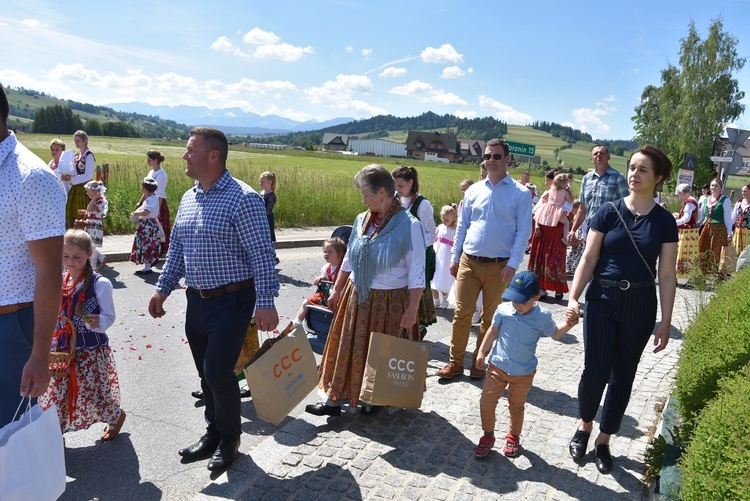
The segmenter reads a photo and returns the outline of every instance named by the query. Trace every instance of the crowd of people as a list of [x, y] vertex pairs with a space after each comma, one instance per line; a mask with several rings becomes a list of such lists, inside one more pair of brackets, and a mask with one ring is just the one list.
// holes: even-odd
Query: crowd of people
[[[742, 197], [732, 209], [717, 178], [710, 183], [710, 193], [697, 202], [686, 185], [676, 186], [683, 206], [674, 216], [653, 200], [674, 168], [664, 152], [648, 145], [633, 152], [625, 175], [610, 167], [607, 147], [598, 144], [592, 151], [593, 170], [583, 177], [578, 201], [574, 197], [569, 174], [549, 171], [546, 190], [538, 196], [527, 174], [516, 182], [508, 172], [510, 154], [507, 142], [496, 138], [486, 143], [479, 181], [464, 180], [459, 204], [440, 207], [441, 224], [436, 227], [433, 205], [419, 192], [420, 180], [415, 167], [401, 166], [391, 172], [376, 163], [362, 168], [353, 179], [367, 209], [355, 217], [348, 243], [333, 237], [323, 246], [325, 264], [317, 281], [332, 284], [324, 303], [334, 313], [319, 369], [318, 389], [326, 398], [305, 408], [311, 415], [339, 417], [343, 405], [367, 415], [379, 409], [359, 401], [371, 332], [420, 341], [436, 318], [436, 310], [454, 303], [449, 359], [436, 375], [446, 382], [464, 374], [466, 362], [472, 379], [485, 381], [479, 405], [483, 432], [474, 453], [485, 458], [495, 443], [495, 411], [502, 391], [508, 387], [509, 426], [503, 449], [508, 457], [519, 455], [525, 402], [537, 368], [536, 347], [541, 337], [561, 337], [583, 318], [584, 366], [578, 390], [579, 426], [569, 444], [570, 457], [579, 461], [587, 452], [594, 419], [606, 392], [595, 446], [596, 468], [606, 474], [614, 466], [608, 442], [620, 429], [640, 358], [653, 332], [655, 353], [667, 346], [677, 279], [692, 260], [732, 243], [740, 251], [750, 239], [750, 185], [742, 187]], [[68, 166], [64, 143], [57, 138], [49, 145], [53, 160], [47, 165], [22, 146], [7, 128], [8, 102], [0, 85], [0, 167], [7, 173], [0, 204], [8, 237], [3, 262], [16, 273], [0, 280], [0, 326], [7, 335], [0, 346], [0, 427], [10, 422], [18, 403], [16, 390], [48, 407], [55, 403], [63, 433], [103, 423], [102, 441], [116, 439], [127, 416], [120, 406], [119, 379], [106, 332], [116, 319], [111, 282], [97, 272], [107, 263], [100, 251], [108, 207], [104, 184], [94, 179], [94, 158], [83, 130], [73, 136], [78, 151]], [[240, 443], [240, 393], [234, 370], [251, 321], [261, 331], [274, 331], [280, 320], [274, 303], [279, 291], [274, 244], [275, 173], [265, 171], [260, 178], [260, 192], [232, 176], [227, 167], [228, 141], [217, 128], [193, 128], [182, 159], [194, 184], [182, 197], [174, 224], [170, 225], [163, 155], [154, 149], [147, 153], [148, 174], [141, 184], [142, 196], [130, 217], [138, 224], [130, 260], [145, 266], [137, 274], [150, 274], [155, 261], [166, 258], [147, 312], [159, 319], [170, 294], [186, 285], [185, 331], [201, 386], [207, 429], [196, 442], [178, 451], [185, 462], [208, 458], [208, 470], [224, 470], [234, 462]], [[76, 353], [67, 375], [49, 378], [49, 355], [71, 349]], [[550, 291], [558, 301], [569, 293], [564, 323], [556, 323], [540, 302]], [[466, 353], [475, 312], [479, 311], [479, 330], [469, 362]], [[318, 294], [305, 300], [294, 323], [301, 324], [310, 305], [322, 303]], [[22, 193], [37, 201], [30, 206], [16, 203]], [[528, 270], [519, 271], [529, 250]], [[61, 294], [34, 294], [43, 290], [59, 290]], [[570, 288], [565, 274], [575, 271]], [[200, 230], [207, 223], [215, 229], [210, 233]], [[222, 235], [222, 245], [215, 245], [216, 234]], [[585, 315], [580, 304], [585, 290]], [[656, 323], [658, 303], [662, 321]]]

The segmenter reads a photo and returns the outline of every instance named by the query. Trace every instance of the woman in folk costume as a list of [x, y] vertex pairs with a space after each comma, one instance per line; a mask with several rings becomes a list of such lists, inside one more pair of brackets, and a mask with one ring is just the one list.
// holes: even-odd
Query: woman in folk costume
[[[699, 240], [700, 263], [703, 274], [710, 274], [715, 273], [720, 262], [721, 254], [721, 247], [732, 244], [733, 226], [731, 216], [731, 203], [728, 198], [722, 194], [723, 186], [722, 182], [717, 178], [710, 182], [710, 195], [706, 200], [700, 218], [703, 222]], [[724, 273], [717, 273], [720, 279], [724, 278]]]
[[88, 135], [84, 130], [79, 130], [74, 133], [74, 142], [79, 151], [75, 156], [74, 164], [75, 170], [74, 175], [62, 175], [61, 180], [70, 186], [66, 208], [66, 228], [73, 228], [74, 220], [79, 217], [79, 209], [84, 209], [88, 206], [89, 200], [85, 190], [85, 184], [93, 179], [95, 171], [95, 159], [94, 155], [88, 147]]
[[742, 198], [738, 200], [732, 213], [732, 219], [734, 227], [734, 236], [733, 243], [738, 255], [750, 244], [750, 184], [745, 184], [741, 190]]
[[349, 242], [349, 246], [338, 277], [330, 294], [328, 305], [336, 313], [327, 339], [320, 367], [319, 390], [327, 394], [327, 401], [306, 406], [306, 412], [316, 415], [340, 416], [342, 401], [348, 401], [351, 408], [357, 407], [364, 374], [371, 331], [397, 336], [400, 329], [405, 329], [409, 340], [420, 340], [417, 313], [425, 284], [425, 252], [424, 231], [420, 222], [406, 211], [395, 197], [395, 183], [390, 173], [380, 165], [374, 164], [363, 168], [354, 178], [355, 187], [360, 189], [368, 210], [357, 216]]
[[679, 212], [675, 215], [679, 238], [677, 260], [677, 274], [678, 278], [685, 278], [689, 271], [693, 261], [698, 257], [698, 247], [699, 235], [697, 227], [698, 217], [699, 212], [698, 207], [698, 203], [693, 196], [689, 184], [681, 183], [676, 186], [675, 192], [683, 202]]

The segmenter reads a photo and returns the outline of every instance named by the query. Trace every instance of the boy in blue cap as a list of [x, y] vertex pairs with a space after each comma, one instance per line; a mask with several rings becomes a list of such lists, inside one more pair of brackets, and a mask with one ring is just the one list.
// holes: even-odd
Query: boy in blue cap
[[520, 436], [523, 424], [525, 400], [532, 384], [538, 362], [535, 353], [538, 341], [542, 337], [560, 338], [572, 328], [578, 321], [555, 323], [549, 310], [536, 304], [540, 297], [540, 287], [538, 278], [532, 271], [522, 271], [514, 276], [502, 296], [507, 302], [501, 303], [494, 314], [492, 325], [485, 336], [476, 359], [476, 369], [484, 369], [485, 354], [493, 347], [488, 359], [489, 364], [480, 402], [480, 414], [484, 433], [475, 450], [476, 457], [486, 457], [495, 442], [494, 430], [496, 422], [495, 411], [502, 392], [508, 386], [509, 432], [506, 436], [504, 452], [507, 457], [516, 457], [519, 452]]

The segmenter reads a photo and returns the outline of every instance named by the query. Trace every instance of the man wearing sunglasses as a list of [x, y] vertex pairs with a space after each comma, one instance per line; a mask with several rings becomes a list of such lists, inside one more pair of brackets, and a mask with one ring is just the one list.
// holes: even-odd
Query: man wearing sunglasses
[[499, 139], [492, 139], [485, 146], [484, 163], [489, 176], [468, 188], [464, 197], [452, 251], [450, 272], [456, 279], [456, 308], [453, 320], [449, 363], [436, 373], [440, 378], [449, 379], [463, 374], [465, 354], [471, 327], [471, 320], [480, 291], [482, 293], [482, 319], [471, 363], [470, 378], [481, 379], [486, 375], [484, 369], [477, 369], [474, 363], [484, 336], [491, 325], [492, 319], [507, 285], [515, 274], [524, 257], [524, 251], [531, 233], [531, 198], [527, 189], [508, 175], [509, 148], [506, 142]]
[[608, 165], [610, 157], [607, 147], [603, 145], [595, 145], [592, 150], [592, 161], [595, 167], [594, 171], [588, 173], [583, 177], [579, 200], [581, 202], [573, 223], [569, 231], [568, 242], [575, 236], [575, 232], [584, 224], [583, 230], [584, 246], [589, 221], [602, 205], [621, 199], [630, 194], [624, 175]]

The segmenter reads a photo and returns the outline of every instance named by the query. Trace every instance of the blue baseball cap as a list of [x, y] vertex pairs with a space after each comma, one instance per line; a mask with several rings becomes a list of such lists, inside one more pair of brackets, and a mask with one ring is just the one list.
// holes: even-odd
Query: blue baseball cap
[[538, 294], [540, 290], [539, 280], [536, 274], [527, 270], [516, 274], [511, 281], [502, 295], [502, 298], [509, 301], [520, 303], [525, 303]]

